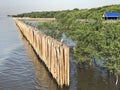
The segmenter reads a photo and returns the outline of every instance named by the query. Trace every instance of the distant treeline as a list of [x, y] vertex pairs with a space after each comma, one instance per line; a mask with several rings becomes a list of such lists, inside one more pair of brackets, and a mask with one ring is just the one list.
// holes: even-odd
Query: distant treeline
[[96, 8], [89, 9], [85, 9], [79, 10], [78, 8], [72, 9], [74, 10], [69, 10], [55, 11], [50, 11], [36, 12], [25, 13], [16, 15], [12, 15], [15, 17], [25, 17], [40, 18], [54, 18], [59, 19], [67, 17], [81, 18], [84, 19], [84, 18], [87, 19], [85, 18], [89, 19], [93, 18], [91, 19], [100, 19], [102, 17], [103, 13], [108, 11], [109, 12], [115, 11], [120, 13], [120, 5], [110, 5], [112, 6], [107, 6]]

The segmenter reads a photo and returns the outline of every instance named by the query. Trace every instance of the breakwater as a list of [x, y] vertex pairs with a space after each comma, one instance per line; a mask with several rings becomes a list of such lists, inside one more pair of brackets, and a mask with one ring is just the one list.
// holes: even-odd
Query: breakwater
[[[61, 45], [63, 44], [59, 42], [53, 38], [52, 38], [49, 36], [44, 35], [43, 33], [36, 29], [28, 25], [27, 25], [20, 20], [24, 20], [19, 18], [14, 18], [14, 23], [15, 21], [16, 25], [19, 29], [29, 42], [35, 51], [38, 56], [39, 56], [46, 66], [49, 71], [52, 75], [55, 80], [56, 80], [57, 84], [61, 87], [65, 86], [69, 86], [69, 47], [65, 46], [67, 45]], [[25, 21], [25, 18], [24, 19]]]
[[24, 20], [35, 21], [55, 21], [57, 19], [55, 18], [31, 18], [27, 17], [24, 17], [20, 18], [16, 18], [20, 20]]

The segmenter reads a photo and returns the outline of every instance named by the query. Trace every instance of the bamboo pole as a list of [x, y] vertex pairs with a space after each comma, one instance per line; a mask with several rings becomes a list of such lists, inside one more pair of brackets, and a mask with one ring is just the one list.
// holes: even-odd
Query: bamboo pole
[[67, 46], [63, 46], [64, 50], [64, 60], [65, 72], [65, 85], [68, 86], [69, 86], [69, 48]]

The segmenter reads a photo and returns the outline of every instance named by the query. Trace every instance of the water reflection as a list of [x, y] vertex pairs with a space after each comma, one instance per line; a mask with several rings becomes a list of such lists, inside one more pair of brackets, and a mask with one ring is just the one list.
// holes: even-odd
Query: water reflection
[[77, 85], [77, 89], [75, 90], [118, 90], [115, 86], [113, 82], [111, 81], [109, 77], [107, 77], [107, 74], [104, 74], [97, 70], [93, 68], [89, 68], [85, 69], [80, 70], [79, 68], [75, 76], [76, 77]]

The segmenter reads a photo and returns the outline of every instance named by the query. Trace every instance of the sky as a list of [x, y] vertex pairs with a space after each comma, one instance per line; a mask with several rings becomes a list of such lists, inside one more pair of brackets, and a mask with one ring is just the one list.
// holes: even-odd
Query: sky
[[72, 9], [77, 8], [82, 9], [99, 7], [102, 6], [116, 4], [120, 4], [120, 0], [0, 0], [0, 9], [1, 15], [13, 14], [17, 14], [26, 12], [39, 11], [52, 11], [61, 10]]

